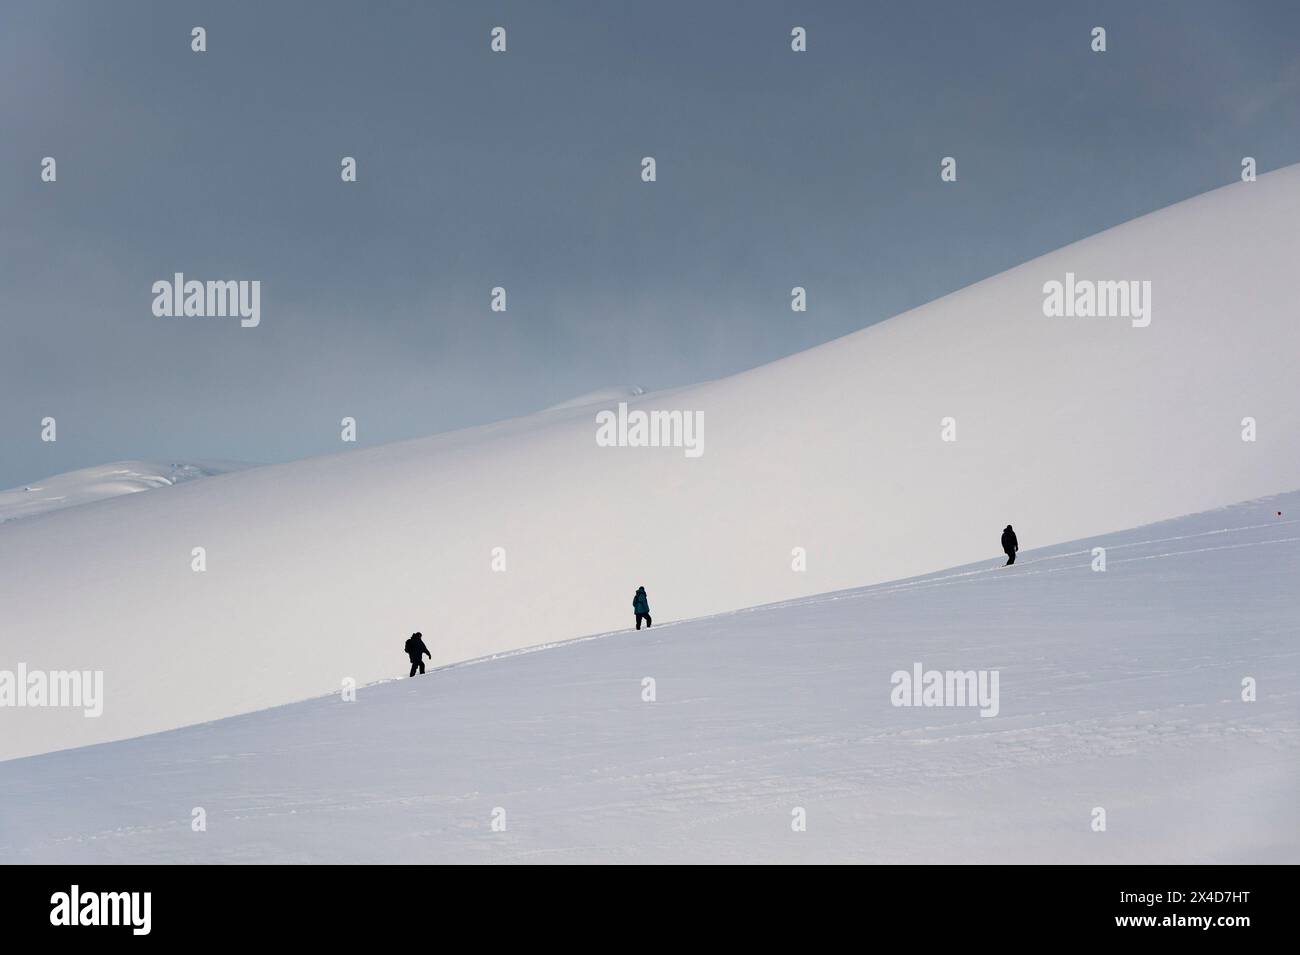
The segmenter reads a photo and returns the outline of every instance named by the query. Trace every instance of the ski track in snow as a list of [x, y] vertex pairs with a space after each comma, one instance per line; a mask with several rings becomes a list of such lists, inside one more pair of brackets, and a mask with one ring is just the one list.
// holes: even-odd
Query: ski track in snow
[[[0, 862], [535, 862], [788, 861], [1141, 862], [1296, 861], [1300, 683], [1296, 582], [1300, 552], [1292, 518], [1265, 523], [1245, 518], [1300, 506], [1299, 492], [1227, 509], [1243, 518], [1224, 527], [1224, 510], [1024, 554], [1015, 566], [982, 565], [881, 585], [521, 650], [363, 687], [350, 705], [332, 696], [141, 738], [0, 763]], [[932, 668], [1001, 670], [1001, 714], [987, 720], [971, 709], [891, 707], [889, 674], [915, 661]], [[1240, 702], [1240, 679], [1250, 674], [1259, 681], [1259, 701]], [[1092, 545], [1107, 548], [1107, 573], [1091, 572]], [[657, 679], [657, 702], [641, 703], [641, 677]], [[808, 809], [808, 832], [789, 829], [794, 806]], [[207, 809], [208, 831], [190, 831], [192, 807]], [[1089, 830], [1094, 806], [1107, 808], [1108, 831]], [[492, 809], [507, 811], [507, 831], [490, 831]]]

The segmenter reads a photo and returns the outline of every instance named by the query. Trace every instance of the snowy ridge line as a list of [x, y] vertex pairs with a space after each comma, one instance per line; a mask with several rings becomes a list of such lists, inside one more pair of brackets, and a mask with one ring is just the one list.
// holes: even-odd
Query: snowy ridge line
[[[1189, 535], [1180, 535], [1171, 537], [1108, 545], [1108, 550], [1115, 550], [1123, 548], [1148, 545], [1188, 539], [1219, 534], [1246, 531], [1295, 524], [1300, 524], [1300, 519], [1287, 519], [1270, 523], [1249, 525], [1238, 527], [1221, 528]], [[1088, 550], [1070, 552], [1036, 559], [1047, 560], [1090, 553]]]
[[[928, 575], [852, 588], [730, 611], [691, 619], [703, 620], [772, 608], [798, 607], [828, 601], [900, 592], [915, 589], [922, 589], [931, 584], [996, 573], [1004, 568], [1000, 556], [988, 558], [995, 563], [988, 567], [976, 566], [975, 569], [937, 576]], [[1300, 523], [1300, 519], [1286, 519], [1272, 523], [1247, 525], [1217, 529], [1193, 534], [1106, 545], [1108, 550], [1151, 545], [1220, 534], [1268, 528]], [[1091, 554], [1090, 548], [1040, 557], [1018, 562], [1016, 566], [1027, 566], [1068, 557], [1074, 557]], [[1028, 573], [1044, 573], [1049, 571], [1011, 573], [1005, 576], [1024, 576]], [[1111, 535], [1101, 534], [1090, 540], [1100, 540]], [[1172, 552], [1170, 556], [1194, 551]], [[1116, 564], [1139, 558], [1128, 558]], [[1048, 546], [1069, 546], [1064, 544]]]
[[[767, 610], [803, 607], [837, 600], [876, 597], [966, 582], [971, 578], [993, 575], [1005, 568], [1000, 562], [994, 565], [942, 576], [927, 576], [866, 586], [695, 617], [669, 621], [654, 626], [657, 630]], [[549, 642], [429, 668], [430, 674], [572, 646], [638, 631], [631, 627]], [[1197, 539], [1217, 535], [1300, 524], [1300, 518], [1222, 528], [1190, 534], [1105, 545], [1108, 551]], [[1264, 544], [1300, 542], [1300, 536], [1202, 548], [1110, 560], [1107, 564], [1119, 564], [1215, 551], [1259, 546]], [[1090, 567], [1089, 561], [1081, 564], [1008, 573], [997, 579], [1007, 580]], [[1091, 556], [1091, 549], [1083, 549], [1018, 562], [1016, 567], [1028, 567], [1069, 557]], [[367, 687], [405, 681], [405, 677], [389, 677], [361, 685]], [[333, 690], [309, 699], [332, 698], [338, 692]], [[1098, 541], [1108, 535], [1098, 535]]]
[[[1207, 536], [1283, 526], [1287, 525], [1300, 524], [1300, 519], [1288, 519], [1264, 524], [1244, 525], [1240, 527], [1221, 528], [1192, 534], [1106, 545], [1108, 551], [1134, 547], [1147, 546], [1174, 541], [1187, 540]], [[1090, 548], [1035, 558], [1028, 563], [1035, 563], [1090, 554]], [[911, 580], [923, 581], [928, 578], [911, 578]], [[888, 586], [888, 584], [873, 585], [873, 587]], [[901, 586], [905, 581], [898, 581]], [[989, 558], [995, 560], [1001, 558]]]
[[[907, 581], [877, 585], [864, 589], [863, 596], [868, 595], [867, 591], [890, 593], [908, 589], [923, 588], [928, 585], [957, 579], [994, 573], [1004, 568], [1001, 563], [994, 566], [935, 577], [914, 578]], [[1126, 548], [1148, 546], [1238, 531], [1244, 531], [1300, 523], [1300, 520], [1287, 520], [1271, 524], [1247, 525], [1240, 528], [1225, 528], [1188, 535], [1119, 544], [1106, 545], [1107, 552]], [[1070, 557], [1091, 556], [1090, 549], [1035, 558], [1020, 562], [1016, 566], [1029, 566]], [[1235, 545], [1228, 545], [1223, 548], [1205, 548], [1201, 550], [1217, 550], [1263, 543], [1294, 541], [1300, 538], [1285, 538]], [[1108, 561], [1108, 563], [1121, 563], [1150, 558], [1140, 557]], [[1164, 556], [1175, 556], [1179, 554], [1201, 552], [1196, 550], [1170, 552]], [[1012, 574], [1006, 576], [1024, 576], [1029, 573], [1055, 572], [1044, 570]], [[1085, 564], [1060, 569], [1077, 569]]]
[[1300, 541], [1300, 537], [1273, 539], [1212, 547], [1199, 548], [1190, 550], [1169, 552], [1162, 554], [1125, 558], [1111, 563], [1126, 563], [1199, 553], [1259, 546], [1271, 544], [1294, 542]]
[[[1108, 565], [1122, 564], [1148, 560], [1169, 558], [1216, 551], [1246, 548], [1279, 543], [1300, 542], [1300, 537], [1289, 537], [1211, 547], [1197, 548], [1159, 554], [1108, 560]], [[996, 573], [1003, 565], [996, 567], [973, 571], [909, 585], [863, 592], [859, 595], [865, 597], [884, 595], [915, 590], [929, 589], [928, 585], [943, 586], [969, 581], [961, 579]], [[1080, 564], [1026, 571], [993, 578], [1008, 581], [1025, 577], [1083, 569], [1091, 566], [1091, 561]], [[1053, 557], [1024, 562], [1029, 566], [1057, 559]]]

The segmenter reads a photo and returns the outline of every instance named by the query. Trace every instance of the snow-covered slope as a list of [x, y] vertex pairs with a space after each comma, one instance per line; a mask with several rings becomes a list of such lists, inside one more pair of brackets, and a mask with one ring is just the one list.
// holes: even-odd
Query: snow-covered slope
[[[257, 469], [0, 525], [0, 666], [103, 669], [107, 702], [99, 720], [64, 710], [0, 710], [0, 758], [122, 737], [270, 706], [330, 690], [346, 678], [368, 681], [403, 670], [402, 642], [413, 629], [427, 634], [441, 664], [624, 626], [635, 586], [646, 584], [656, 620], [667, 621], [924, 573], [997, 553], [1000, 528], [1012, 522], [1026, 547], [1078, 538], [1300, 487], [1300, 411], [1293, 367], [1300, 343], [1294, 264], [1300, 251], [1300, 166], [1195, 198], [1080, 242], [859, 333], [734, 377], [631, 400], [631, 408], [703, 413], [703, 456], [670, 447], [599, 447], [593, 406], [557, 411], [432, 438]], [[1151, 281], [1153, 311], [1149, 328], [1121, 319], [1046, 318], [1043, 287], [1069, 273], [1088, 279]], [[956, 442], [941, 441], [941, 420], [955, 418]], [[1258, 441], [1240, 437], [1246, 417], [1257, 419]], [[206, 572], [191, 569], [196, 546], [206, 550]], [[796, 547], [806, 552], [806, 571], [791, 570]]]
[[[0, 862], [535, 862], [539, 861], [1204, 862], [1300, 862], [1300, 597], [1300, 492], [1283, 496], [1022, 555], [1011, 569], [995, 560], [926, 577], [565, 645], [359, 689], [354, 703], [334, 696], [139, 739], [0, 763]], [[894, 707], [891, 677], [918, 664], [928, 669], [998, 670], [998, 714], [985, 718], [976, 709]], [[1092, 570], [1094, 546], [1106, 547], [1106, 572]], [[1246, 676], [1259, 685], [1255, 703], [1241, 700]], [[795, 807], [806, 810], [807, 832], [791, 830]], [[206, 813], [206, 832], [190, 828], [196, 806]], [[1106, 832], [1092, 831], [1096, 808], [1105, 809]], [[643, 702], [645, 677], [654, 678], [655, 701]], [[497, 808], [504, 810], [505, 832], [490, 828]]]
[[48, 477], [24, 486], [0, 491], [0, 523], [36, 516], [51, 511], [177, 484], [201, 478], [243, 469], [251, 465], [239, 462], [166, 463], [131, 460], [117, 462], [71, 471]]

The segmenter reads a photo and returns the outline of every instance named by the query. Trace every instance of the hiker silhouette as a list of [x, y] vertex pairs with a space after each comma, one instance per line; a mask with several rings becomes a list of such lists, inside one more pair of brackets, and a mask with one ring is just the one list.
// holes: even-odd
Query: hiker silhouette
[[410, 659], [411, 665], [409, 676], [414, 677], [418, 671], [421, 675], [425, 673], [424, 656], [429, 656], [431, 660], [431, 654], [424, 643], [420, 632], [415, 632], [405, 643], [404, 650]]
[[1002, 548], [1008, 558], [1007, 562], [1005, 566], [1009, 566], [1015, 563], [1016, 554], [1018, 550], [1018, 541], [1015, 533], [1011, 525], [1007, 525], [1002, 533], [1001, 540]]
[[639, 586], [635, 594], [632, 603], [636, 620], [636, 629], [640, 631], [643, 618], [648, 629], [652, 624], [648, 599], [644, 586]]

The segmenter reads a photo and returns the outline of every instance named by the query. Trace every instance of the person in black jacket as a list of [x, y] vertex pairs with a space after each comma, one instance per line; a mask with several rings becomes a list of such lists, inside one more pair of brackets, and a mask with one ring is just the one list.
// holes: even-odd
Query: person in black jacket
[[431, 654], [424, 643], [420, 632], [416, 632], [406, 641], [404, 649], [410, 659], [411, 665], [409, 676], [414, 677], [418, 671], [421, 675], [425, 673], [424, 656], [429, 656], [431, 660]]
[[1018, 547], [1018, 541], [1015, 533], [1011, 525], [1007, 525], [1002, 533], [1001, 540], [1002, 548], [1008, 558], [1006, 566], [1014, 564]]

